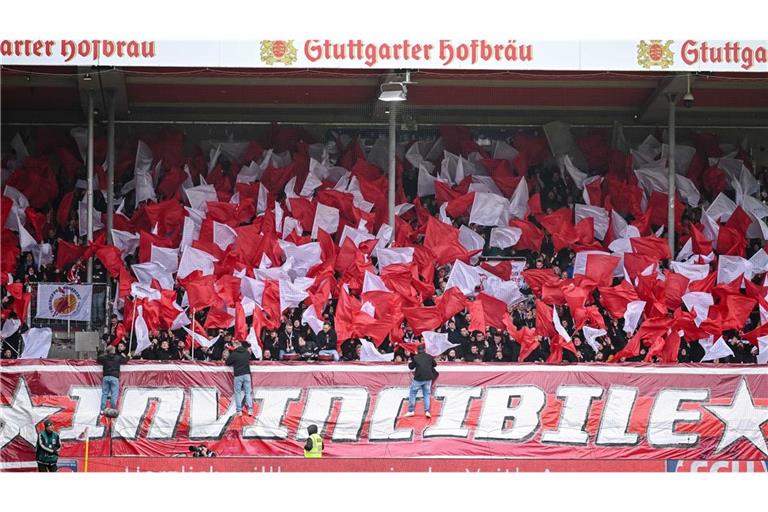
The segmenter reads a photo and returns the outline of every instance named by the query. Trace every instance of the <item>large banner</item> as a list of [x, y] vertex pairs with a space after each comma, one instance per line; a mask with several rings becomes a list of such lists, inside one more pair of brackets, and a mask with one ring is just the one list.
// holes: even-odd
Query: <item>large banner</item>
[[679, 40], [659, 39], [608, 41], [533, 41], [514, 38], [488, 39], [413, 38], [396, 40], [292, 38], [287, 32], [281, 40], [224, 41], [174, 41], [95, 39], [40, 39], [0, 40], [0, 65], [141, 66], [169, 66], [308, 69], [315, 68], [389, 69], [559, 70], [570, 71], [683, 71], [768, 72], [768, 41], [683, 39]]
[[189, 445], [204, 443], [221, 456], [300, 457], [309, 424], [316, 424], [325, 439], [325, 457], [378, 458], [511, 458], [608, 460], [627, 459], [703, 461], [768, 460], [768, 366], [685, 365], [580, 365], [576, 366], [443, 364], [432, 392], [432, 419], [425, 418], [420, 398], [415, 417], [405, 417], [410, 373], [403, 364], [306, 364], [272, 363], [251, 365], [256, 409], [254, 417], [236, 415], [231, 400], [233, 389], [231, 368], [217, 364], [133, 362], [122, 368], [119, 417], [111, 421], [99, 416], [101, 368], [92, 361], [5, 361], [0, 367], [0, 467], [13, 468], [33, 460], [36, 434], [45, 418], [51, 418], [62, 437], [62, 457], [83, 457], [85, 436], [90, 437], [91, 456], [142, 456], [165, 457], [188, 453]]
[[63, 283], [39, 283], [38, 288], [37, 299], [36, 318], [60, 320], [81, 321], [91, 321], [92, 285], [74, 285]]

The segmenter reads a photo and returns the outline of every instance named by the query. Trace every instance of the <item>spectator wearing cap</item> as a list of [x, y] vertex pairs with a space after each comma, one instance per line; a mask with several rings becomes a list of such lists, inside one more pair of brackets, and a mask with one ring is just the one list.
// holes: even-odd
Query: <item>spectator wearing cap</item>
[[61, 445], [59, 434], [54, 429], [52, 421], [47, 418], [44, 422], [45, 428], [38, 434], [36, 446], [36, 460], [39, 472], [57, 472], [58, 455]]
[[236, 349], [230, 353], [226, 360], [226, 364], [233, 367], [234, 379], [234, 399], [236, 409], [239, 409], [241, 416], [245, 414], [242, 405], [244, 393], [245, 403], [248, 411], [248, 415], [253, 416], [253, 409], [252, 386], [250, 367], [250, 343], [246, 341], [241, 341]]

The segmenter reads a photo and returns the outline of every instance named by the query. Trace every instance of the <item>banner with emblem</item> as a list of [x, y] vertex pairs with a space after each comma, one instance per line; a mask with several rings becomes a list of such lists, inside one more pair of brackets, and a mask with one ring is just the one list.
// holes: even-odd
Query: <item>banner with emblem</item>
[[91, 321], [92, 285], [78, 285], [62, 283], [41, 283], [38, 285], [36, 318], [44, 319], [78, 321]]

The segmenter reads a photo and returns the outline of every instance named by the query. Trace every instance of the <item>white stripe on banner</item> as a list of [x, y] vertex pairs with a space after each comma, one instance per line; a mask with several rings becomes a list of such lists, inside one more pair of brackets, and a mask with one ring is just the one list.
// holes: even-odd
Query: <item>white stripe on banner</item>
[[[763, 365], [713, 368], [697, 367], [647, 367], [643, 368], [581, 365], [577, 366], [517, 365], [462, 365], [452, 366], [437, 365], [441, 373], [596, 373], [678, 375], [768, 375], [768, 366]], [[251, 365], [251, 373], [332, 373], [336, 372], [355, 373], [410, 373], [406, 365], [390, 365], [385, 363], [362, 365], [334, 364], [320, 365]], [[121, 372], [132, 373], [148, 372], [231, 373], [232, 369], [225, 366], [213, 366], [146, 364], [148, 365], [121, 366]], [[102, 366], [73, 366], [63, 365], [28, 365], [0, 366], [0, 373], [12, 374], [32, 372], [53, 373], [102, 373]]]

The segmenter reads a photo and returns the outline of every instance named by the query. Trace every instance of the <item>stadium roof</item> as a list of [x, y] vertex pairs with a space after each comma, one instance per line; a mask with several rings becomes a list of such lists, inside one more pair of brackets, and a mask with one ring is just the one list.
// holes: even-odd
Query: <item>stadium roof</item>
[[[84, 123], [87, 91], [94, 90], [97, 109], [106, 112], [104, 91], [117, 91], [117, 120], [131, 122], [225, 122], [264, 123], [273, 121], [342, 126], [386, 123], [385, 105], [377, 100], [381, 84], [396, 76], [380, 70], [303, 70], [176, 68], [111, 68], [3, 66], [0, 73], [2, 118], [4, 123]], [[609, 125], [615, 121], [627, 124], [664, 125], [667, 119], [666, 92], [685, 93], [688, 74], [658, 72], [595, 72], [443, 71], [413, 71], [403, 121], [422, 126], [445, 124], [516, 126], [537, 125], [554, 120], [587, 125]], [[695, 100], [694, 108], [678, 108], [679, 126], [768, 127], [768, 73], [703, 73], [689, 76]]]

